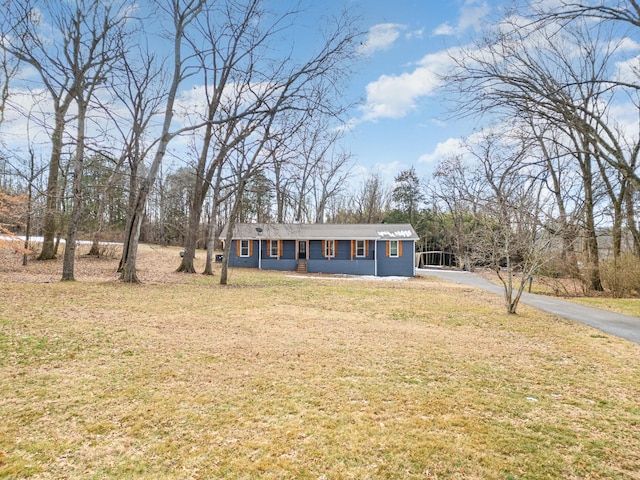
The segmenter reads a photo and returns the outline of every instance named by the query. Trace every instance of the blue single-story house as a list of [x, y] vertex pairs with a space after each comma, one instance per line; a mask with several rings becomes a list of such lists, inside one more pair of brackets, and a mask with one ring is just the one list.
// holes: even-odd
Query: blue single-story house
[[[272, 270], [338, 274], [413, 277], [415, 273], [415, 243], [419, 238], [411, 224], [274, 224], [244, 223], [236, 225], [233, 232], [229, 263], [230, 267], [247, 267]], [[224, 240], [226, 236], [226, 227], [219, 237]]]

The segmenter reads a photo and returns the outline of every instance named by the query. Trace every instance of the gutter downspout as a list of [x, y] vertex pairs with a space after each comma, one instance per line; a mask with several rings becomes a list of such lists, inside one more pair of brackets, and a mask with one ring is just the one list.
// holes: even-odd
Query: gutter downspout
[[413, 240], [412, 243], [412, 248], [413, 266], [413, 275], [415, 278], [416, 272], [416, 264], [415, 245], [416, 240]]
[[374, 276], [377, 276], [377, 266], [378, 262], [377, 247], [377, 243], [378, 243], [377, 239], [374, 239]]

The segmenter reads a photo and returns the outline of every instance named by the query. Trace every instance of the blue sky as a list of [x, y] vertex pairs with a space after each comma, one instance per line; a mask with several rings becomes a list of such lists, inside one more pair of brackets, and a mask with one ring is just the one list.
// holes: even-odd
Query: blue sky
[[[344, 145], [354, 156], [357, 173], [378, 172], [390, 179], [401, 170], [414, 166], [419, 176], [428, 176], [439, 157], [456, 149], [460, 137], [470, 133], [473, 127], [471, 122], [447, 120], [447, 103], [437, 88], [437, 73], [443, 71], [449, 62], [447, 49], [467, 42], [478, 33], [482, 24], [496, 14], [497, 3], [480, 0], [448, 0], [442, 1], [420, 0], [351, 0], [351, 7], [362, 13], [364, 28], [369, 32], [363, 50], [367, 57], [351, 81], [351, 95], [363, 97], [364, 103], [352, 113], [352, 131], [345, 137]], [[336, 0], [332, 4], [345, 4]]]
[[[495, 8], [503, 0], [326, 0], [322, 1], [306, 0], [301, 3], [310, 9], [299, 17], [301, 24], [295, 28], [310, 31], [319, 24], [314, 19], [321, 15], [335, 13], [345, 8], [362, 19], [360, 26], [366, 32], [361, 51], [363, 57], [349, 83], [349, 92], [345, 93], [351, 99], [361, 98], [363, 102], [350, 115], [350, 133], [346, 133], [343, 143], [344, 148], [352, 153], [354, 161], [354, 181], [369, 173], [381, 173], [390, 183], [399, 171], [414, 166], [420, 177], [426, 177], [441, 156], [455, 149], [459, 138], [472, 132], [470, 122], [451, 122], [446, 119], [446, 102], [437, 89], [437, 72], [443, 71], [450, 60], [447, 51], [449, 47], [467, 43], [478, 32], [480, 26], [496, 13]], [[24, 131], [29, 131], [30, 139], [46, 148], [46, 134], [38, 129], [37, 122], [31, 122], [27, 127], [23, 115], [15, 115], [14, 120], [3, 125], [4, 142], [11, 147], [13, 142], [24, 142]], [[31, 89], [15, 97], [16, 103], [22, 104], [23, 111], [34, 111], [33, 105], [38, 100]], [[38, 103], [35, 111], [44, 110], [43, 116], [47, 116], [48, 100]], [[287, 8], [291, 7], [291, 0], [268, 0], [267, 4], [278, 1]], [[34, 72], [26, 69], [24, 74], [27, 81]], [[184, 92], [192, 89], [187, 85], [183, 85]], [[300, 37], [301, 43], [311, 40]]]

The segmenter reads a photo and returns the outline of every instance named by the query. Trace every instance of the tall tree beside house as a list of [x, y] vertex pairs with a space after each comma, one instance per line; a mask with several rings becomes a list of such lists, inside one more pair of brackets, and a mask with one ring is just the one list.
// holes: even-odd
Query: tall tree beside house
[[201, 12], [206, 0], [187, 0], [180, 2], [167, 0], [161, 3], [160, 8], [171, 20], [173, 30], [169, 33], [172, 45], [172, 55], [170, 80], [165, 99], [163, 122], [157, 141], [155, 153], [146, 176], [142, 180], [135, 193], [133, 202], [125, 233], [122, 257], [120, 263], [121, 281], [128, 283], [138, 283], [137, 268], [137, 253], [140, 236], [140, 231], [144, 217], [145, 204], [158, 175], [168, 147], [171, 140], [181, 132], [171, 130], [175, 103], [179, 88], [183, 81], [193, 73], [193, 65], [188, 62], [189, 58], [185, 58], [184, 44], [188, 28]]
[[262, 170], [268, 157], [264, 152], [269, 150], [268, 145], [273, 138], [272, 129], [276, 117], [275, 112], [267, 118], [267, 122], [261, 130], [261, 137], [255, 136], [250, 139], [245, 139], [237, 145], [233, 152], [230, 152], [230, 158], [234, 161], [231, 170], [233, 174], [233, 195], [229, 214], [227, 220], [227, 234], [224, 245], [224, 250], [220, 281], [220, 285], [226, 285], [228, 281], [228, 271], [232, 240], [233, 230], [238, 218], [244, 199], [247, 185], [255, 175]]
[[[620, 67], [628, 64], [629, 53], [624, 46], [627, 39], [612, 21], [595, 23], [585, 16], [551, 14], [543, 17], [526, 17], [530, 10], [519, 15], [510, 15], [504, 19], [499, 35], [486, 35], [482, 42], [456, 56], [457, 67], [446, 79], [448, 85], [464, 95], [464, 102], [458, 103], [459, 112], [481, 116], [491, 115], [504, 121], [503, 130], [516, 128], [529, 133], [531, 140], [538, 139], [543, 125], [547, 141], [559, 141], [565, 151], [564, 158], [574, 160], [571, 168], [579, 173], [582, 179], [582, 235], [585, 240], [584, 273], [585, 286], [593, 290], [603, 290], [599, 275], [598, 229], [599, 207], [601, 203], [599, 188], [603, 185], [612, 202], [614, 237], [618, 238], [625, 216], [621, 207], [627, 197], [625, 191], [640, 185], [637, 168], [638, 135], [621, 135], [623, 105], [637, 94], [638, 83], [619, 79], [638, 75], [631, 69], [621, 76]], [[563, 8], [583, 7], [581, 2], [565, 2]], [[631, 128], [637, 132], [637, 124]]]
[[[243, 163], [270, 174], [274, 164], [273, 154], [281, 151], [279, 146], [292, 142], [295, 134], [313, 117], [340, 117], [346, 108], [338, 91], [357, 52], [357, 35], [352, 18], [345, 13], [332, 24], [327, 23], [323, 36], [315, 52], [293, 50], [284, 52], [273, 47], [277, 37], [290, 28], [301, 13], [294, 7], [288, 7], [282, 12], [269, 11], [268, 3], [262, 0], [250, 0], [243, 3], [226, 2], [220, 7], [217, 3], [206, 9], [197, 24], [200, 35], [195, 52], [200, 61], [204, 80], [203, 87], [206, 106], [198, 117], [207, 119], [199, 145], [196, 169], [193, 205], [184, 257], [178, 271], [194, 273], [193, 261], [199, 230], [201, 226], [202, 206], [211, 186], [219, 192], [222, 186], [213, 184], [221, 162], [227, 162], [232, 151], [244, 150], [251, 136], [262, 140], [268, 125], [267, 139], [260, 154], [264, 157], [258, 161], [248, 159]], [[249, 172], [247, 176], [234, 170], [238, 164], [230, 163], [224, 166], [231, 173], [228, 177], [244, 183], [236, 185], [236, 195], [245, 195], [247, 183], [257, 171]], [[205, 46], [199, 39], [205, 38]]]
[[214, 3], [203, 6], [203, 11], [194, 24], [200, 35], [189, 41], [202, 73], [202, 85], [194, 88], [201, 88], [204, 101], [203, 111], [196, 111], [195, 124], [205, 119], [204, 127], [193, 132], [196, 159], [193, 163], [194, 171], [191, 205], [184, 252], [178, 272], [195, 273], [193, 262], [199, 236], [204, 202], [219, 169], [226, 160], [227, 152], [257, 127], [255, 120], [262, 103], [261, 93], [256, 94], [252, 86], [255, 81], [255, 71], [268, 39], [272, 34], [267, 27], [266, 32], [260, 32], [266, 20], [259, 1], [251, 0], [245, 3]]
[[423, 189], [414, 167], [409, 168], [398, 173], [394, 180], [394, 185], [391, 196], [396, 210], [398, 213], [398, 217], [394, 217], [394, 221], [398, 221], [401, 217], [404, 222], [413, 224], [417, 223], [417, 219], [425, 198]]

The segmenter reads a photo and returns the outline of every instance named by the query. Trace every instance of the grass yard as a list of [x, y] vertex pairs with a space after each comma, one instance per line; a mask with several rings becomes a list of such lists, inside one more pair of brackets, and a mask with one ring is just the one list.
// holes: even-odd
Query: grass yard
[[590, 298], [582, 297], [571, 300], [585, 305], [628, 315], [635, 316], [640, 318], [640, 298], [621, 298], [594, 297]]
[[141, 286], [121, 285], [113, 273], [117, 260], [78, 258], [78, 283], [60, 283], [60, 262], [32, 263], [25, 269], [5, 252], [0, 267], [0, 478], [67, 479], [253, 479], [640, 479], [640, 346], [570, 323], [521, 305], [517, 316], [505, 315], [500, 297], [426, 277], [394, 282], [310, 277], [236, 269], [231, 271], [229, 287], [219, 287], [217, 278], [173, 273], [179, 262], [176, 249], [144, 248], [139, 254]]

